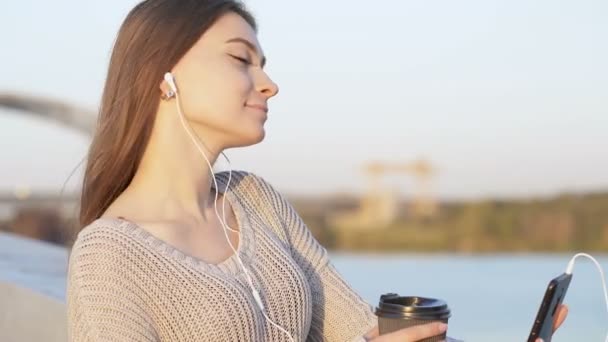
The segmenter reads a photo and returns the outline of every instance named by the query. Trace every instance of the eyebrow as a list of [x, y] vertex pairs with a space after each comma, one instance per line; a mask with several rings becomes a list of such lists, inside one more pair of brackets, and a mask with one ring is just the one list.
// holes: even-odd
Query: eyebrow
[[[260, 55], [259, 54], [256, 47], [253, 43], [246, 39], [240, 37], [236, 37], [230, 39], [225, 42], [228, 43], [235, 43], [233, 42], [241, 43], [247, 46], [247, 47], [258, 55]], [[264, 67], [266, 63], [266, 57], [262, 55], [261, 62], [261, 66]]]

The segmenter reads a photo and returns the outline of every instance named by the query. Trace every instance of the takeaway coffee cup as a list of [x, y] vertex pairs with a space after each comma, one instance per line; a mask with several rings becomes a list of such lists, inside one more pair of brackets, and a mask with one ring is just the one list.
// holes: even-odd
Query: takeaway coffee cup
[[[442, 322], [447, 324], [451, 314], [449, 307], [443, 300], [425, 297], [409, 296], [400, 296], [394, 293], [388, 293], [380, 296], [379, 304], [375, 312], [378, 317], [378, 323], [380, 335], [396, 331], [405, 328], [435, 322]], [[446, 333], [418, 341], [420, 342], [438, 342], [446, 339], [447, 331]]]

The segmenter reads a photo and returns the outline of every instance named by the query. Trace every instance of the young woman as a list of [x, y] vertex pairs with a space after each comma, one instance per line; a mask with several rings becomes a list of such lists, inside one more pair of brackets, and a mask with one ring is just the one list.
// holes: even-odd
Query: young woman
[[413, 341], [443, 333], [445, 326], [435, 323], [378, 336], [377, 321], [371, 307], [340, 276], [328, 258], [327, 252], [313, 237], [291, 205], [262, 177], [243, 171], [213, 173], [212, 166], [225, 149], [253, 145], [263, 140], [269, 100], [277, 94], [278, 88], [264, 71], [265, 57], [256, 36], [256, 24], [251, 14], [239, 3], [229, 0], [148, 0], [140, 3], [130, 12], [120, 29], [113, 51], [100, 108], [98, 125], [90, 149], [83, 183], [80, 214], [80, 231], [75, 234], [69, 262], [67, 297], [69, 340], [74, 341]]

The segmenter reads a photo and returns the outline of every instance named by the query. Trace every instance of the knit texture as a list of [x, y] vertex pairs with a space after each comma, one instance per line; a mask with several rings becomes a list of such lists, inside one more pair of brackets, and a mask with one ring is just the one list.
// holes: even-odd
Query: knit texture
[[[256, 303], [235, 254], [218, 264], [207, 263], [177, 249], [131, 221], [117, 218], [100, 218], [80, 230], [69, 258], [67, 293], [68, 331], [69, 341], [289, 341], [287, 335], [267, 321]], [[229, 172], [215, 173], [219, 189], [233, 208], [241, 233], [237, 250], [261, 296], [269, 318], [289, 332], [295, 341], [363, 341], [362, 336], [378, 323], [371, 307], [348, 285], [329, 260], [327, 251], [314, 237], [290, 203], [262, 177], [243, 171], [233, 171], [229, 192], [225, 191]]]

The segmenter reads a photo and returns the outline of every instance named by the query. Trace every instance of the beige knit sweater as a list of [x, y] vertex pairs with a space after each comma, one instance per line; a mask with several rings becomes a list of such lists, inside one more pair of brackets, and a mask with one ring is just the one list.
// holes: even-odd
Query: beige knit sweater
[[[84, 228], [78, 235], [69, 259], [67, 295], [69, 341], [290, 341], [286, 335], [267, 321], [257, 306], [234, 254], [219, 264], [206, 263], [179, 250], [129, 220], [100, 218]], [[259, 290], [268, 315], [273, 321], [288, 331], [296, 341], [363, 341], [362, 336], [378, 323], [372, 309], [344, 280], [329, 260], [327, 252], [311, 234], [307, 227], [288, 201], [261, 177], [242, 171], [233, 171], [229, 192], [224, 192], [229, 173], [223, 172], [215, 174], [220, 190], [233, 207], [241, 232], [241, 238], [237, 250]]]

